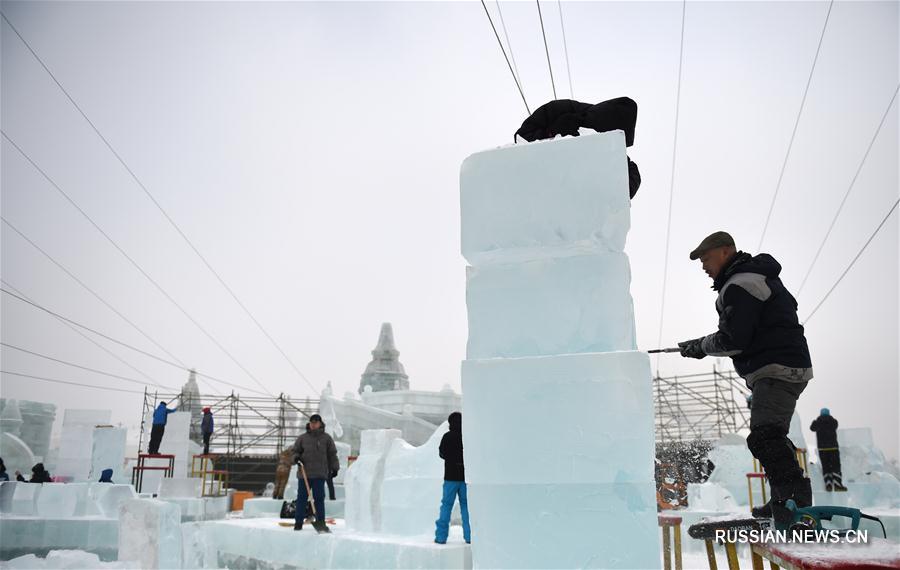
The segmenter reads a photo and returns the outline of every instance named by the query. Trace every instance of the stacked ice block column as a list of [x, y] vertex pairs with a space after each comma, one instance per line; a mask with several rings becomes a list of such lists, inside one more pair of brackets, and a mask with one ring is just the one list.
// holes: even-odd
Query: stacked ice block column
[[468, 347], [462, 368], [464, 449], [473, 535], [473, 562], [476, 568], [659, 568], [660, 562], [653, 468], [654, 442], [650, 365], [646, 353], [636, 352], [629, 263], [624, 248], [630, 217], [624, 134], [620, 131], [495, 149], [470, 156], [461, 168], [462, 250], [467, 262]]

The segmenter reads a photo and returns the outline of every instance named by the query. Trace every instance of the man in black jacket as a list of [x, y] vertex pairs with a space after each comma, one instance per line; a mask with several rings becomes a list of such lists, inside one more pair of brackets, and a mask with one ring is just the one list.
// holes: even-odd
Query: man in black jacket
[[294, 462], [300, 464], [298, 471], [299, 479], [295, 525], [294, 530], [301, 530], [306, 513], [305, 506], [309, 499], [303, 475], [305, 475], [312, 493], [316, 514], [316, 521], [313, 526], [320, 533], [330, 532], [325, 523], [325, 505], [324, 500], [326, 479], [330, 476], [336, 477], [339, 470], [339, 462], [334, 441], [330, 435], [325, 432], [321, 416], [314, 413], [310, 418], [307, 431], [298, 437], [293, 447]]
[[455, 500], [458, 496], [462, 518], [464, 539], [467, 543], [471, 543], [471, 534], [467, 501], [467, 489], [465, 480], [461, 423], [461, 413], [453, 412], [448, 417], [449, 431], [443, 435], [439, 448], [439, 455], [445, 462], [443, 492], [439, 518], [436, 522], [435, 542], [439, 544], [445, 544], [448, 538], [451, 515]]
[[822, 467], [826, 491], [830, 492], [835, 491], [844, 492], [848, 490], [842, 483], [840, 455], [837, 436], [838, 421], [830, 413], [829, 408], [822, 408], [819, 417], [812, 422], [810, 428], [816, 435], [818, 453]]
[[690, 255], [691, 260], [700, 259], [704, 270], [713, 280], [713, 289], [718, 292], [716, 307], [719, 317], [718, 331], [709, 335], [679, 343], [682, 356], [701, 359], [707, 355], [731, 357], [736, 369], [752, 392], [750, 431], [747, 441], [748, 447], [764, 468], [772, 490], [772, 499], [766, 505], [752, 509], [755, 517], [774, 517], [777, 524], [787, 524], [791, 516], [784, 505], [791, 498], [799, 507], [810, 506], [812, 502], [811, 487], [796, 459], [796, 448], [787, 436], [797, 399], [813, 376], [811, 360], [803, 327], [799, 324], [796, 301], [779, 279], [781, 265], [768, 254], [751, 255], [737, 250], [731, 236], [725, 232], [716, 232], [705, 238]]

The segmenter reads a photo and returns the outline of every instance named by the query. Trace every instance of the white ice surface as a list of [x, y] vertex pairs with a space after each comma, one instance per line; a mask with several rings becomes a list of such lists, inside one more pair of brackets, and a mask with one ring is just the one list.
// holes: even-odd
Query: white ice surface
[[32, 451], [29, 447], [21, 438], [10, 433], [0, 433], [0, 457], [2, 457], [8, 473], [12, 479], [16, 470], [24, 474], [29, 474], [32, 468], [37, 461]]
[[13, 509], [13, 498], [17, 484], [20, 484], [16, 481], [4, 481], [0, 483], [0, 513], [11, 513]]
[[508, 262], [547, 255], [555, 256], [569, 252], [593, 253], [607, 251], [622, 252], [630, 224], [630, 206], [624, 136], [621, 130], [587, 136], [569, 137], [540, 144], [515, 145], [473, 154], [462, 163], [460, 175], [462, 254], [472, 266], [499, 261]]
[[31, 553], [43, 556], [52, 549], [80, 549], [96, 553], [106, 560], [114, 559], [118, 546], [118, 525], [115, 519], [97, 517], [41, 518], [32, 516], [3, 515], [0, 520], [0, 558], [7, 559]]
[[82, 485], [58, 483], [44, 483], [36, 501], [36, 516], [48, 518], [62, 518], [74, 516], [79, 500], [79, 493], [87, 493], [87, 485]]
[[688, 504], [692, 510], [728, 512], [735, 512], [742, 509], [729, 491], [717, 483], [707, 482], [703, 483], [689, 483], [687, 487]]
[[347, 443], [335, 441], [335, 444], [339, 461], [340, 469], [337, 477], [332, 481], [336, 484], [343, 484], [346, 473], [349, 465], [348, 463], [351, 452], [351, 446]]
[[339, 519], [329, 535], [318, 535], [309, 525], [297, 533], [289, 527], [280, 527], [278, 519], [257, 518], [253, 519], [234, 519], [183, 526], [185, 568], [212, 568], [223, 562], [230, 567], [249, 568], [386, 569], [455, 569], [466, 570], [472, 568], [470, 549], [462, 540], [460, 527], [451, 527], [450, 538], [447, 545], [435, 545], [431, 536], [407, 537], [349, 531]]
[[636, 350], [632, 297], [630, 293], [630, 269], [627, 256], [621, 252], [536, 260], [513, 264], [499, 264], [467, 268], [467, 303], [469, 332], [466, 358], [475, 359], [504, 357], [508, 358], [589, 352], [604, 352]]
[[86, 552], [82, 550], [52, 550], [43, 558], [30, 554], [26, 555], [4, 562], [0, 562], [0, 568], [12, 570], [79, 570], [92, 569], [103, 570], [136, 568], [134, 563], [116, 561], [112, 562], [104, 562], [94, 553]]
[[177, 505], [153, 499], [134, 499], [121, 503], [118, 528], [119, 559], [140, 561], [140, 567], [146, 569], [181, 568], [182, 547], [181, 520], [180, 509]]

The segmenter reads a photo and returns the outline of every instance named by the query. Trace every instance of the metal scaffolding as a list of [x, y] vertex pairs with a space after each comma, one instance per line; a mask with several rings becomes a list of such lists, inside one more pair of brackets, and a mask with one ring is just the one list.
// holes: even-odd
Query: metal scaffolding
[[210, 444], [210, 454], [214, 456], [215, 469], [228, 471], [229, 482], [234, 488], [261, 491], [269, 481], [273, 481], [279, 454], [291, 445], [304, 429], [310, 415], [318, 412], [319, 398], [292, 399], [284, 394], [272, 398], [260, 397], [246, 397], [233, 393], [226, 396], [202, 396], [198, 399], [190, 393], [162, 393], [145, 390], [139, 446], [139, 450], [144, 451], [150, 426], [146, 424], [157, 404], [162, 401], [181, 410], [191, 410], [209, 406], [214, 416], [214, 431]]
[[745, 402], [750, 393], [743, 381], [733, 370], [721, 371], [714, 366], [711, 373], [654, 378], [655, 410], [655, 434], [657, 443], [714, 439], [749, 427], [749, 411]]

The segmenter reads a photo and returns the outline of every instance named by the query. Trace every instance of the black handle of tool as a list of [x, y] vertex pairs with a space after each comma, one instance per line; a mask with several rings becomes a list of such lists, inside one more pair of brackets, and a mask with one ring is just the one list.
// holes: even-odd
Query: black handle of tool
[[649, 354], [660, 353], [674, 353], [678, 352], [679, 353], [681, 352], [681, 348], [665, 348], [661, 349], [647, 350], [648, 355]]

